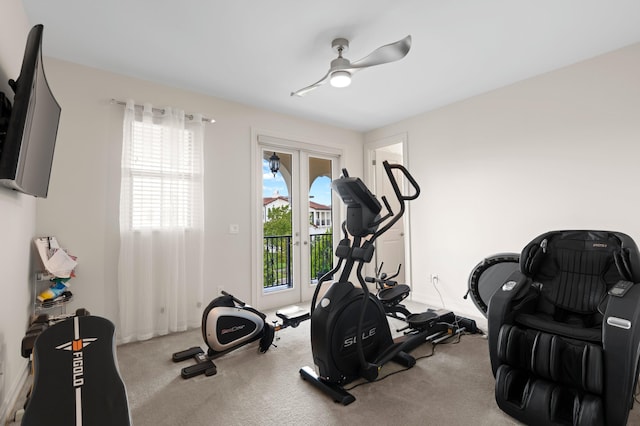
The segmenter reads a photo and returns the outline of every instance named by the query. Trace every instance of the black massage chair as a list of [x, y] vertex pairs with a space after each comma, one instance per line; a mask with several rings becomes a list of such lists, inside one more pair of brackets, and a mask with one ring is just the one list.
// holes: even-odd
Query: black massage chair
[[634, 392], [637, 383], [640, 342], [640, 284], [640, 255], [634, 240], [620, 232], [571, 230], [549, 232], [538, 236], [524, 248], [520, 256], [519, 270], [512, 273], [491, 297], [488, 308], [488, 335], [491, 366], [496, 379], [495, 396], [498, 406], [509, 415], [528, 425], [625, 425], [634, 400]]

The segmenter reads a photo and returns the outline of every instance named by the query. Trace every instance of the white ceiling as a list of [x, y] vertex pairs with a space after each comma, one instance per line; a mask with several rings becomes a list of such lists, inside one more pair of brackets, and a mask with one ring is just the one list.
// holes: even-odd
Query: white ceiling
[[[254, 106], [360, 131], [370, 130], [500, 87], [632, 44], [640, 42], [640, 0], [327, 0], [321, 1], [287, 0], [55, 0], [23, 0], [30, 24], [44, 23], [44, 55], [58, 58]], [[336, 89], [327, 84], [303, 97], [291, 97], [290, 93], [317, 81], [328, 71], [330, 62], [336, 55], [330, 46], [333, 38], [344, 37], [350, 41], [350, 49], [344, 56], [353, 61], [362, 58], [379, 46], [399, 40], [408, 34], [412, 35], [412, 48], [408, 55], [400, 61], [367, 69], [355, 75], [351, 87]]]

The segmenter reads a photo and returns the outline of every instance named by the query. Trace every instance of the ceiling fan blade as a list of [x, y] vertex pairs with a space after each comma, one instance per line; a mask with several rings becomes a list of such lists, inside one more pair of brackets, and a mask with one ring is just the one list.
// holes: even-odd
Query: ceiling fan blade
[[356, 69], [360, 68], [360, 69], [364, 68], [396, 61], [406, 56], [410, 49], [411, 45], [411, 35], [409, 35], [404, 38], [396, 42], [379, 47], [367, 56], [357, 61], [351, 62], [351, 68]]
[[304, 88], [298, 90], [294, 92], [291, 92], [291, 96], [299, 96], [301, 97], [305, 95], [309, 92], [322, 85], [328, 80], [330, 75], [333, 70], [330, 70], [323, 78], [316, 82]]

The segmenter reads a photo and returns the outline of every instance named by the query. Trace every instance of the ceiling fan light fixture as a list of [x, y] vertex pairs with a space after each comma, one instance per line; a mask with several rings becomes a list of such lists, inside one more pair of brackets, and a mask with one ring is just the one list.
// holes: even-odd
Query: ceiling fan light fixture
[[333, 87], [341, 88], [349, 86], [351, 82], [351, 74], [347, 71], [335, 71], [331, 74], [330, 83]]
[[376, 49], [368, 55], [359, 60], [352, 62], [341, 55], [348, 50], [349, 44], [348, 40], [343, 38], [334, 39], [332, 43], [332, 48], [338, 53], [338, 57], [332, 60], [330, 64], [329, 71], [318, 81], [308, 86], [294, 92], [291, 92], [291, 96], [302, 96], [328, 82], [334, 87], [346, 87], [350, 84], [352, 73], [371, 67], [397, 61], [405, 57], [409, 51], [411, 46], [411, 35], [409, 35], [399, 41], [382, 46]]

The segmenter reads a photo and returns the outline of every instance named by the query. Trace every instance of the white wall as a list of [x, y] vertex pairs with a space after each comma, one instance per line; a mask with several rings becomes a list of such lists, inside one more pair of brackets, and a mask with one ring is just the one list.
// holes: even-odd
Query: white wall
[[[252, 292], [249, 262], [251, 257], [250, 212], [251, 200], [246, 196], [251, 190], [251, 128], [296, 138], [304, 141], [343, 147], [346, 166], [360, 174], [363, 136], [359, 133], [297, 119], [210, 97], [44, 57], [44, 67], [50, 85], [62, 109], [48, 198], [41, 201], [0, 187], [0, 263], [5, 291], [0, 300], [0, 421], [13, 402], [9, 401], [27, 370], [27, 361], [20, 356], [20, 344], [32, 310], [32, 277], [39, 262], [33, 254], [32, 241], [36, 235], [55, 235], [63, 247], [78, 257], [77, 277], [70, 281], [75, 298], [66, 309], [71, 312], [80, 306], [116, 322], [118, 316], [116, 279], [119, 242], [118, 218], [120, 153], [123, 107], [109, 102], [112, 98], [180, 107], [190, 112], [200, 112], [217, 120], [217, 124], [207, 125], [205, 144], [205, 204], [207, 277], [204, 300], [212, 299], [220, 282], [239, 297], [249, 301]], [[9, 92], [6, 81], [19, 75], [29, 25], [20, 0], [0, 2], [0, 91]], [[239, 224], [241, 233], [232, 235], [228, 231], [230, 223]]]
[[[4, 419], [13, 402], [11, 400], [21, 384], [21, 379], [27, 370], [27, 361], [20, 356], [21, 341], [28, 324], [30, 308], [31, 290], [31, 260], [33, 255], [31, 242], [35, 235], [36, 224], [36, 203], [34, 198], [0, 187], [0, 273], [2, 284], [2, 294], [0, 298], [0, 423], [4, 424]], [[30, 28], [21, 0], [5, 0], [0, 3], [0, 90], [13, 100], [13, 93], [7, 83], [9, 78], [16, 79], [19, 75], [27, 34]]]
[[[182, 108], [189, 112], [199, 112], [218, 121], [214, 124], [207, 124], [205, 132], [205, 257], [207, 266], [205, 286], [205, 303], [214, 298], [219, 284], [243, 300], [251, 300], [252, 290], [250, 261], [251, 257], [250, 214], [252, 128], [308, 142], [341, 146], [345, 149], [346, 166], [358, 173], [362, 172], [362, 134], [298, 119], [206, 96], [45, 57], [45, 70], [52, 90], [62, 107], [62, 113], [48, 198], [37, 203], [37, 233], [56, 235], [61, 244], [78, 257], [77, 277], [70, 282], [75, 296], [70, 308], [84, 307], [92, 313], [110, 318], [117, 324], [117, 267], [119, 244], [118, 214], [121, 142], [123, 107], [109, 103], [111, 99], [125, 100], [130, 97], [139, 103], [148, 102]], [[239, 224], [240, 234], [229, 234], [229, 224]]]
[[640, 166], [640, 43], [621, 50], [497, 90], [365, 134], [366, 144], [405, 131], [408, 135], [408, 166], [423, 190], [419, 199], [410, 203], [411, 219], [414, 299], [440, 306], [440, 299], [429, 279], [430, 274], [439, 274], [440, 288], [446, 307], [459, 313], [479, 314], [471, 301], [461, 299], [467, 290], [467, 280], [472, 268], [485, 257], [498, 252], [518, 252], [533, 238], [546, 231], [556, 229], [607, 229], [625, 232], [640, 243], [639, 196]]
[[[478, 314], [471, 302], [462, 300], [469, 272], [484, 256], [503, 251], [518, 251], [537, 234], [555, 228], [605, 228], [621, 230], [640, 241], [640, 227], [636, 220], [635, 184], [640, 181], [638, 162], [640, 151], [640, 44], [504, 88], [366, 134], [365, 140], [373, 141], [404, 132], [408, 134], [408, 165], [424, 191], [419, 199], [411, 203], [414, 299], [438, 305], [439, 297], [427, 280], [430, 273], [440, 274], [440, 290], [448, 307], [460, 313]], [[166, 104], [216, 118], [217, 124], [207, 126], [205, 154], [206, 178], [206, 256], [211, 266], [206, 297], [213, 298], [218, 281], [245, 300], [251, 296], [250, 257], [250, 188], [251, 128], [296, 137], [303, 141], [344, 146], [347, 167], [354, 176], [362, 176], [362, 134], [348, 131], [61, 61], [44, 58], [49, 84], [63, 108], [48, 200], [35, 200], [0, 188], [0, 258], [6, 290], [0, 304], [0, 399], [4, 403], [26, 364], [18, 352], [30, 310], [32, 263], [31, 239], [36, 235], [56, 235], [63, 246], [79, 257], [78, 277], [71, 281], [75, 299], [70, 308], [83, 307], [117, 322], [118, 193], [122, 107], [109, 103], [111, 98]], [[20, 0], [0, 1], [0, 90], [6, 91], [6, 78], [18, 76], [24, 43], [29, 26]], [[228, 234], [230, 223], [240, 224], [240, 234]]]

